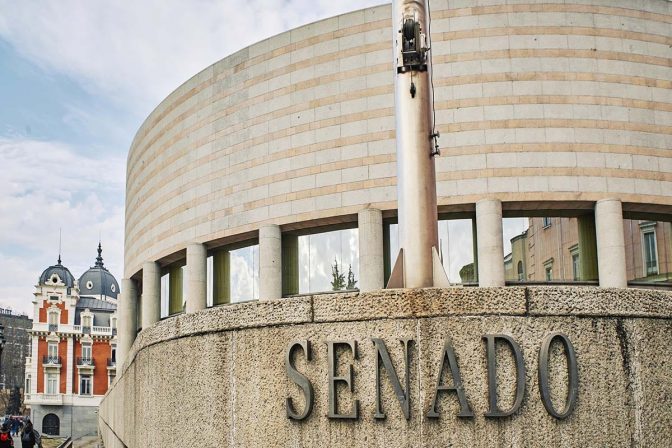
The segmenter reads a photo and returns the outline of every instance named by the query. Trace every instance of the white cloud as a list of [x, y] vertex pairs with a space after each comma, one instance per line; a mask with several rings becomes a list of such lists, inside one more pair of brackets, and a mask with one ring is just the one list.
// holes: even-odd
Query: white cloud
[[229, 0], [217, 1], [149, 0], [140, 2], [122, 1], [118, 2], [73, 0], [29, 1], [0, 0], [0, 36], [11, 43], [23, 55], [44, 68], [68, 75], [93, 91], [133, 104], [152, 107], [185, 80], [216, 61], [246, 46], [270, 36], [308, 22], [380, 3], [380, 0], [257, 0], [236, 2]]
[[41, 141], [0, 139], [0, 268], [0, 272], [9, 273], [0, 285], [0, 305], [22, 311], [30, 311], [33, 287], [43, 269], [57, 261], [59, 240], [59, 228], [62, 228], [62, 249], [63, 261], [76, 278], [94, 263], [99, 234], [103, 242], [105, 264], [117, 277], [122, 273], [123, 253], [123, 199], [124, 160], [120, 158], [102, 158], [98, 160], [76, 154], [74, 149], [65, 144]]

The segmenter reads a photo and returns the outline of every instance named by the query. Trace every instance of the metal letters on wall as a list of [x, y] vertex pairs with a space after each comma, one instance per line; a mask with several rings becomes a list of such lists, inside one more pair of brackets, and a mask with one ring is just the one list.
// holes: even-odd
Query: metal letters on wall
[[[482, 337], [485, 344], [488, 392], [488, 409], [483, 415], [488, 418], [505, 418], [513, 415], [521, 409], [526, 389], [526, 372], [523, 354], [519, 345], [511, 336], [504, 334], [487, 334]], [[565, 419], [572, 414], [576, 406], [579, 388], [578, 364], [574, 347], [566, 335], [556, 332], [545, 336], [538, 352], [538, 375], [541, 400], [549, 415], [559, 420]], [[353, 362], [358, 359], [357, 340], [327, 341], [328, 383], [328, 419], [358, 420], [360, 400], [354, 398], [348, 411], [339, 408], [339, 394], [354, 393], [355, 372]], [[382, 370], [386, 372], [400, 406], [402, 413], [406, 420], [411, 419], [411, 368], [413, 339], [400, 339], [404, 353], [404, 388], [383, 339], [371, 338], [375, 351], [375, 372], [376, 390], [374, 419], [386, 419], [382, 403]], [[460, 409], [457, 416], [461, 418], [475, 418], [463, 385], [461, 372], [452, 342], [447, 337], [440, 357], [432, 401], [426, 414], [426, 418], [435, 419], [440, 417], [437, 403], [442, 393], [455, 393]], [[311, 415], [314, 404], [314, 391], [311, 380], [296, 368], [295, 361], [302, 350], [307, 364], [311, 362], [311, 343], [307, 340], [300, 340], [289, 343], [285, 356], [285, 368], [288, 380], [298, 386], [303, 396], [303, 409], [297, 410], [294, 398], [288, 396], [285, 400], [287, 418], [299, 421], [305, 420]], [[549, 372], [549, 358], [553, 342], [562, 343], [567, 364], [568, 393], [564, 407], [561, 411], [557, 410], [551, 399]], [[507, 347], [515, 363], [515, 393], [513, 403], [509, 409], [502, 410], [499, 405], [497, 391], [497, 345]], [[446, 371], [450, 371], [450, 382], [447, 381]], [[339, 373], [345, 365], [345, 373]]]

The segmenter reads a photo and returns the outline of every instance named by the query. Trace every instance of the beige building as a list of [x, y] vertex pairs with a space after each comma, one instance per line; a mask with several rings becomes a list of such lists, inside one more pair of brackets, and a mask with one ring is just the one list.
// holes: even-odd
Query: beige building
[[[390, 5], [364, 9], [297, 28], [245, 48], [205, 68], [163, 100], [142, 124], [131, 145], [127, 166], [125, 262], [119, 306], [118, 376], [101, 404], [99, 424], [107, 447], [176, 447], [175, 422], [182, 422], [212, 446], [492, 446], [665, 446], [669, 442], [672, 387], [669, 374], [670, 292], [630, 285], [652, 269], [649, 230], [655, 233], [658, 275], [668, 272], [672, 213], [672, 3], [662, 0], [482, 1], [432, 0], [431, 47], [437, 128], [441, 134], [441, 155], [435, 159], [443, 263], [453, 283], [460, 283], [461, 266], [473, 287], [382, 291], [396, 244], [397, 192]], [[502, 389], [505, 398], [528, 386], [517, 412], [505, 420], [489, 415], [484, 335], [505, 335], [519, 342], [525, 361], [498, 360], [507, 378], [519, 378]], [[565, 420], [551, 415], [535, 377], [549, 369], [556, 373], [554, 386], [574, 390], [558, 347], [549, 368], [538, 356], [558, 332], [565, 332], [579, 356], [576, 410]], [[426, 418], [442, 367], [432, 363], [444, 357], [446, 341], [453, 341], [475, 416], [462, 419], [452, 392], [443, 398], [443, 421]], [[391, 384], [376, 388], [378, 355], [371, 338], [385, 340], [401, 379], [405, 352], [400, 338], [417, 342], [406, 381], [413, 393], [406, 420]], [[594, 281], [594, 286], [548, 287], [505, 287], [506, 277], [528, 279], [571, 278], [576, 249], [582, 278]], [[352, 269], [358, 292], [323, 295], [337, 261], [343, 272]], [[506, 218], [531, 218], [527, 236], [514, 237], [510, 259], [504, 260]], [[313, 382], [302, 388], [288, 378], [286, 366], [293, 364]], [[344, 397], [338, 410], [329, 397], [333, 379]], [[387, 421], [371, 417], [380, 415], [376, 393], [384, 393]], [[360, 408], [355, 422], [333, 416]], [[304, 422], [291, 418], [302, 408], [310, 415]], [[541, 216], [563, 216], [544, 228]]]

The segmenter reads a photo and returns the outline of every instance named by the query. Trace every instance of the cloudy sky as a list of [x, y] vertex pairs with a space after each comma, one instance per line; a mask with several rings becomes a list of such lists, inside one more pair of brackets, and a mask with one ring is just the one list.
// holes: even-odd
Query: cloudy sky
[[56, 1], [0, 0], [0, 273], [0, 306], [30, 313], [33, 287], [42, 269], [56, 262], [62, 228], [62, 261], [77, 277], [94, 262], [99, 235], [102, 240], [106, 265], [119, 279], [122, 273], [125, 158], [134, 133], [151, 110], [177, 86], [208, 65], [249, 44], [299, 25], [344, 12], [378, 4], [384, 0], [260, 0], [232, 1], [142, 0], [138, 1], [60, 0]]

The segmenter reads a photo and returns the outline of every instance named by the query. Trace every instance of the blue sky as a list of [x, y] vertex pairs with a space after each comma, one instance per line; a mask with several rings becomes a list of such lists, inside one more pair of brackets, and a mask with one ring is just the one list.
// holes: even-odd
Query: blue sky
[[210, 64], [247, 45], [296, 26], [333, 15], [381, 3], [377, 0], [250, 0], [242, 2], [222, 1], [150, 0], [137, 1], [67, 0], [0, 0], [0, 270], [4, 277], [0, 285], [0, 306], [32, 314], [31, 299], [34, 285], [43, 269], [56, 262], [61, 227], [63, 262], [77, 277], [95, 262], [97, 239], [102, 238], [104, 261], [119, 281], [123, 270], [123, 231], [125, 158], [134, 133], [151, 110], [178, 85]]

